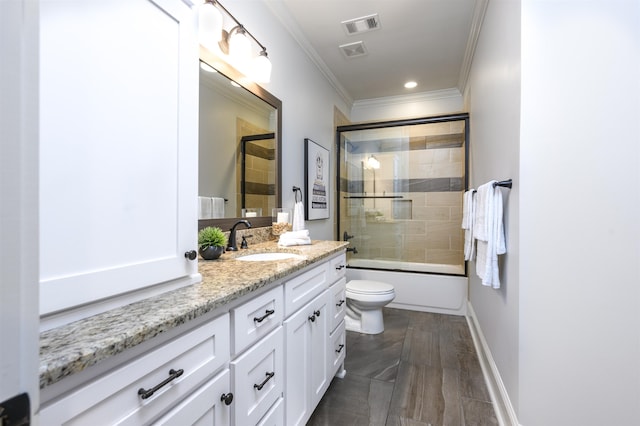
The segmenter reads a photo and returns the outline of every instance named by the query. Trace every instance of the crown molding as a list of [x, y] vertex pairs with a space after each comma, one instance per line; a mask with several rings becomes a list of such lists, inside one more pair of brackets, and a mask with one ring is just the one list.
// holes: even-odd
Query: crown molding
[[272, 0], [264, 0], [264, 2], [274, 15], [282, 24], [305, 53], [311, 60], [322, 74], [333, 87], [349, 108], [353, 105], [354, 101], [352, 97], [343, 86], [342, 86], [326, 64], [320, 57], [304, 35], [298, 24], [292, 17], [290, 13], [282, 1]]
[[462, 96], [458, 88], [448, 88], [450, 89], [445, 89], [398, 96], [391, 96], [387, 97], [358, 100], [353, 103], [353, 109], [358, 108], [358, 109], [379, 107], [386, 106], [395, 106], [403, 104], [427, 102], [442, 99], [460, 97]]
[[464, 56], [457, 87], [461, 94], [465, 92], [465, 91], [477, 44], [485, 14], [490, 0], [476, 0], [471, 25]]

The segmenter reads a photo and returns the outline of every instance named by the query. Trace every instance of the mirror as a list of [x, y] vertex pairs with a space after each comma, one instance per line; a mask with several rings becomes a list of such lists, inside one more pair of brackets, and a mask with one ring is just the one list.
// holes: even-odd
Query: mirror
[[[253, 227], [271, 226], [271, 208], [281, 207], [281, 147], [282, 105], [280, 100], [255, 83], [243, 80], [243, 75], [201, 47], [201, 63], [205, 64], [200, 70], [199, 169], [198, 193], [199, 197], [199, 230], [205, 226], [217, 226], [227, 231], [242, 215], [243, 209], [247, 209]], [[211, 67], [211, 71], [204, 70], [207, 64]]]

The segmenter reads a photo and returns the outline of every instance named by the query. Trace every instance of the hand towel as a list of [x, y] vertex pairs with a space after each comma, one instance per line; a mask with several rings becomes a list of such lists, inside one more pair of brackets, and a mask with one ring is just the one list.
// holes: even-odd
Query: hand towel
[[[500, 288], [498, 255], [506, 253], [506, 245], [504, 233], [503, 218], [503, 203], [501, 191], [499, 187], [494, 187], [492, 181], [491, 183], [481, 186], [478, 190], [479, 194], [482, 187], [483, 189], [484, 204], [484, 216], [483, 221], [475, 221], [474, 226], [482, 226], [486, 236], [485, 240], [478, 239], [477, 244], [476, 267], [476, 273], [482, 280], [482, 284], [496, 289]], [[476, 207], [479, 212], [480, 209], [480, 200], [478, 199]], [[483, 187], [490, 184], [489, 188], [483, 188]]]
[[212, 199], [209, 197], [198, 197], [198, 219], [208, 219], [212, 218]]
[[224, 218], [225, 216], [225, 202], [224, 198], [220, 197], [213, 197], [211, 198], [212, 202], [212, 218]]
[[474, 260], [475, 256], [475, 240], [473, 236], [473, 227], [475, 219], [476, 199], [475, 194], [476, 190], [470, 190], [465, 192], [463, 199], [463, 212], [462, 227], [465, 231], [464, 256], [465, 261]]
[[280, 236], [278, 243], [279, 246], [285, 246], [306, 245], [310, 245], [311, 241], [308, 230], [302, 230], [300, 231], [294, 231], [286, 232]]
[[305, 225], [304, 218], [304, 207], [303, 202], [299, 201], [295, 203], [294, 208], [292, 226], [292, 231], [299, 231], [303, 230]]

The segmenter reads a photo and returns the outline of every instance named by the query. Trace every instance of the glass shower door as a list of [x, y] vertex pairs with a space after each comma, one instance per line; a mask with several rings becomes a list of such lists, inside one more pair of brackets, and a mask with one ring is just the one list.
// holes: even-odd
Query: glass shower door
[[364, 125], [344, 126], [337, 128], [340, 143], [339, 172], [339, 231], [341, 239], [348, 239], [356, 250], [349, 257], [349, 267], [452, 274], [464, 274], [464, 236], [461, 226], [463, 193], [466, 187], [466, 164], [468, 115], [462, 114], [457, 116]]

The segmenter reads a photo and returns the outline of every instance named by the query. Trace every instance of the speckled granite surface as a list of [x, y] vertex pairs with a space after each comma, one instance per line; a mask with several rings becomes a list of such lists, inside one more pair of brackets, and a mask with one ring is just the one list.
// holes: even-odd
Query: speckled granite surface
[[[212, 261], [199, 260], [199, 271], [203, 277], [203, 282], [172, 291], [41, 333], [40, 340], [40, 387], [43, 388], [150, 339], [159, 334], [194, 319], [264, 286], [344, 249], [349, 243], [336, 241], [313, 241], [312, 245], [279, 248], [275, 242], [267, 242], [251, 245], [249, 249], [234, 253], [224, 253], [220, 259]], [[275, 251], [298, 253], [306, 258], [264, 262], [247, 262], [235, 260], [238, 255]]]

